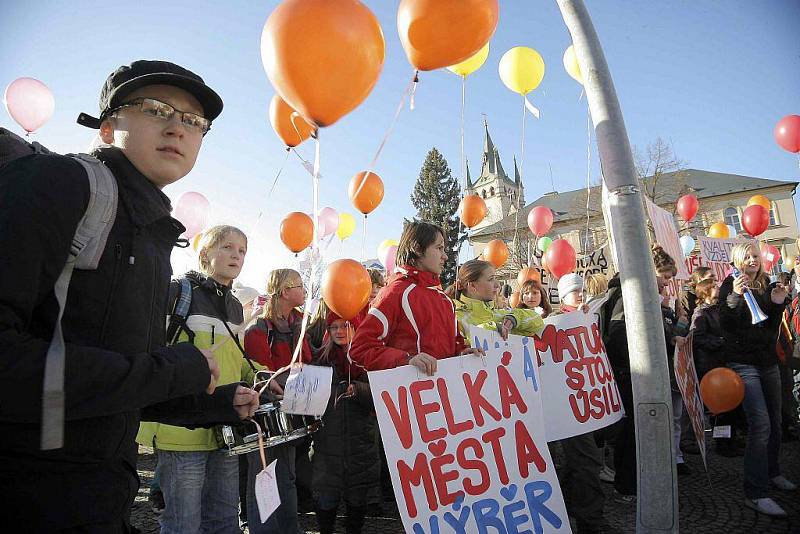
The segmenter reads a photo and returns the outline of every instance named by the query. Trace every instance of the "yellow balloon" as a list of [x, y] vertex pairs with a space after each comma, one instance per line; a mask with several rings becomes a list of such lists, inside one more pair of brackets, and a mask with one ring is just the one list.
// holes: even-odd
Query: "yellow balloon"
[[384, 239], [379, 245], [377, 249], [377, 256], [379, 259], [383, 257], [386, 250], [390, 247], [399, 245], [398, 241], [394, 239]]
[[499, 64], [499, 74], [503, 82], [510, 90], [524, 95], [538, 87], [544, 77], [545, 69], [544, 60], [538, 52], [528, 47], [519, 46], [509, 49], [502, 57]]
[[708, 233], [708, 237], [722, 239], [727, 239], [729, 236], [729, 229], [725, 223], [718, 222], [711, 226]]
[[447, 67], [448, 70], [458, 75], [465, 77], [472, 73], [481, 67], [488, 57], [489, 51], [489, 43], [487, 42], [478, 52], [469, 58], [457, 64]]
[[583, 78], [573, 45], [570, 45], [566, 50], [563, 56], [563, 64], [566, 71], [569, 75], [579, 83], [583, 85]]
[[760, 205], [768, 211], [772, 208], [769, 199], [763, 195], [759, 195], [755, 195], [748, 200], [747, 206], [756, 205]]
[[192, 247], [195, 252], [198, 252], [200, 243], [203, 237], [203, 232], [201, 232], [197, 234], [192, 238]]
[[352, 235], [355, 229], [356, 224], [355, 219], [350, 213], [342, 212], [344, 213], [339, 213], [339, 222], [338, 227], [336, 233], [340, 240], [344, 240]]
[[784, 264], [788, 270], [789, 271], [790, 271], [794, 268], [795, 264], [794, 259], [793, 257], [790, 257], [785, 260]]

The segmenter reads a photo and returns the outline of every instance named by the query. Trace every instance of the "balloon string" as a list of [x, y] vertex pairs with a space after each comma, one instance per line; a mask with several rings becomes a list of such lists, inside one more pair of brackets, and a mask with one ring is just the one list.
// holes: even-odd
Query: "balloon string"
[[[521, 152], [520, 163], [518, 168], [519, 174], [519, 182], [516, 189], [516, 204], [514, 230], [514, 236], [513, 241], [514, 253], [518, 260], [520, 255], [518, 238], [519, 234], [519, 219], [521, 192], [523, 176], [525, 156], [525, 126], [526, 118], [527, 98], [522, 94], [523, 101], [522, 112], [521, 143]], [[521, 269], [522, 265], [519, 266]]]
[[[275, 176], [271, 186], [267, 195], [267, 200], [268, 202], [276, 186], [278, 180], [281, 175], [288, 160], [290, 154], [291, 148], [286, 148], [286, 156]], [[249, 235], [253, 235], [261, 219], [263, 214], [263, 210], [260, 210], [257, 217], [255, 222], [252, 226], [248, 234]]]
[[364, 215], [364, 222], [362, 234], [361, 251], [361, 262], [363, 263], [365, 260], [365, 251], [367, 231], [367, 215]]
[[460, 124], [461, 171], [461, 175], [464, 184], [461, 196], [461, 202], [459, 208], [459, 223], [458, 232], [456, 238], [456, 243], [458, 246], [458, 252], [455, 259], [455, 271], [457, 276], [460, 265], [460, 237], [463, 230], [463, 219], [464, 199], [468, 192], [468, 183], [466, 173], [465, 146], [465, 111], [466, 89], [466, 75], [462, 76], [461, 93]]
[[[589, 255], [590, 216], [590, 203], [591, 181], [591, 147], [592, 139], [591, 116], [591, 112], [587, 101], [587, 163], [586, 214], [586, 228], [584, 237], [583, 250], [584, 255]], [[586, 289], [586, 278], [588, 274], [588, 269], [585, 269], [583, 275], [583, 287], [582, 292], [585, 293]]]

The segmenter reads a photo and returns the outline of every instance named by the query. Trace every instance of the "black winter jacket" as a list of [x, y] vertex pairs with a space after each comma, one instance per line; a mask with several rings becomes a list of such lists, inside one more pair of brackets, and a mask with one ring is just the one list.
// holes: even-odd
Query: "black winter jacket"
[[710, 305], [703, 303], [696, 307], [692, 319], [691, 330], [693, 334], [693, 355], [699, 380], [709, 371], [715, 367], [724, 366], [725, 360], [724, 352], [725, 342], [721, 325], [719, 304]]
[[123, 526], [138, 488], [135, 438], [140, 419], [187, 425], [238, 421], [232, 403], [234, 387], [219, 388], [212, 397], [203, 393], [211, 378], [203, 354], [189, 343], [164, 348], [171, 250], [184, 227], [170, 216], [170, 202], [117, 148], [104, 148], [95, 153], [113, 171], [119, 187], [119, 208], [97, 271], [74, 270], [62, 322], [66, 347], [65, 395], [66, 399], [64, 448], [50, 451], [39, 450], [43, 369], [58, 310], [53, 288], [67, 257], [74, 231], [88, 204], [89, 188], [84, 168], [71, 158], [54, 155], [30, 155], [0, 168], [0, 329], [0, 432], [4, 437], [0, 446], [0, 495], [8, 528], [21, 521], [34, 532], [105, 522]]
[[788, 300], [784, 303], [776, 304], [771, 301], [771, 292], [775, 285], [771, 283], [764, 292], [751, 291], [761, 310], [768, 316], [768, 319], [756, 325], [752, 324], [752, 317], [743, 295], [739, 295], [733, 291], [733, 276], [729, 275], [722, 283], [719, 295], [721, 324], [725, 341], [724, 353], [727, 362], [763, 366], [774, 365], [778, 362], [776, 347], [778, 332], [782, 319], [782, 314]]
[[314, 491], [330, 496], [340, 496], [351, 506], [362, 506], [379, 497], [380, 461], [379, 457], [377, 420], [375, 415], [373, 401], [365, 373], [352, 381], [355, 392], [354, 397], [342, 398], [335, 402], [336, 397], [344, 392], [346, 385], [339, 382], [348, 380], [348, 375], [342, 375], [341, 369], [346, 369], [346, 353], [339, 347], [334, 347], [334, 362], [324, 362], [317, 358], [313, 363], [333, 367], [333, 384], [331, 397], [323, 419], [323, 427], [312, 435], [313, 445], [313, 471], [312, 486]]

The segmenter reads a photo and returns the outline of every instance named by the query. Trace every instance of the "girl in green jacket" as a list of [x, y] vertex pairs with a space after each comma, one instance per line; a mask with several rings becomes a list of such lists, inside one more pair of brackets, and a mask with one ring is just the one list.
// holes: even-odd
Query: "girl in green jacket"
[[541, 333], [544, 327], [542, 317], [533, 310], [523, 309], [495, 309], [494, 298], [500, 288], [495, 269], [490, 263], [480, 260], [471, 260], [464, 263], [459, 269], [456, 282], [449, 290], [449, 294], [454, 300], [459, 327], [464, 338], [469, 339], [469, 324], [486, 329], [498, 331], [503, 339], [507, 339], [509, 333], [525, 336], [531, 336]]
[[[141, 423], [137, 442], [154, 446], [158, 455], [158, 467], [165, 506], [160, 522], [162, 534], [189, 534], [198, 532], [239, 533], [238, 510], [239, 498], [238, 475], [239, 460], [223, 451], [213, 428], [189, 428], [153, 423]], [[247, 250], [247, 238], [241, 230], [231, 226], [215, 226], [204, 234], [198, 251], [200, 272], [185, 273], [192, 291], [188, 315], [177, 341], [189, 341], [199, 348], [212, 351], [220, 372], [218, 386], [242, 381], [253, 385], [255, 366], [243, 357], [235, 338], [244, 321], [242, 305], [232, 294], [232, 283], [240, 274]], [[179, 283], [173, 282], [170, 293], [170, 304], [177, 300]]]

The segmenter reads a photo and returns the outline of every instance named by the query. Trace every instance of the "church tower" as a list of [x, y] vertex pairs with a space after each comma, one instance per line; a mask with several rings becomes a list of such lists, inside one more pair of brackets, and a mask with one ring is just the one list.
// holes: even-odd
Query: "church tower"
[[509, 178], [502, 165], [498, 150], [494, 145], [488, 131], [488, 123], [484, 117], [485, 137], [481, 165], [481, 172], [478, 178], [473, 182], [467, 165], [467, 193], [476, 194], [485, 200], [488, 210], [486, 218], [474, 229], [479, 229], [491, 225], [516, 212], [518, 205], [521, 209], [524, 205], [524, 188], [518, 170], [516, 159], [514, 157], [514, 180]]

